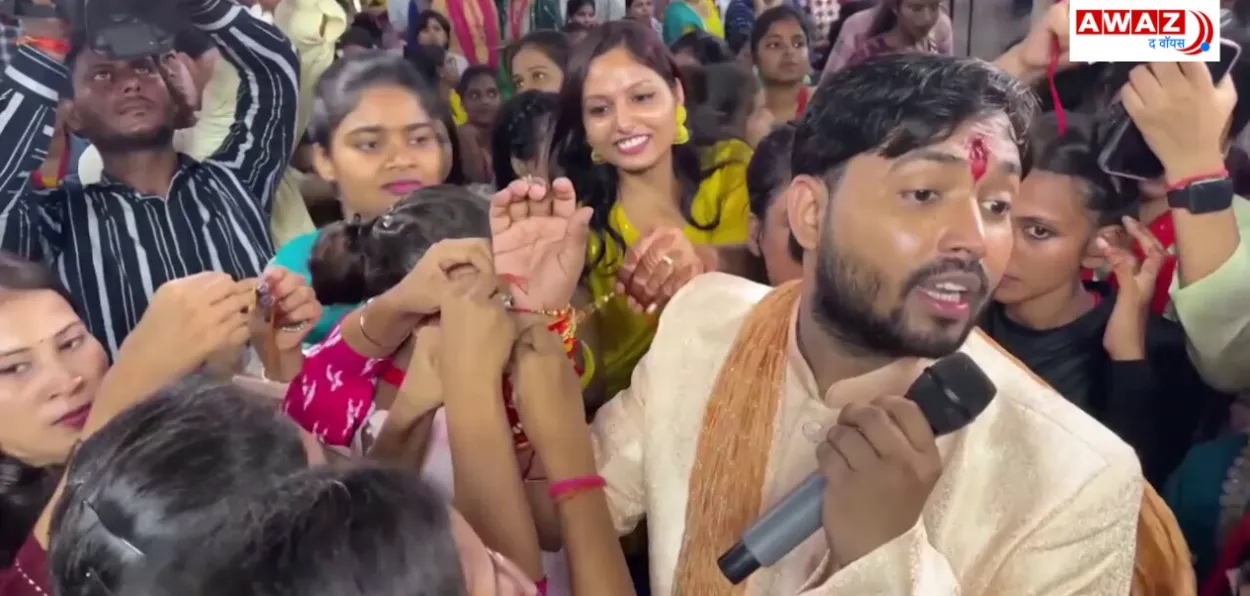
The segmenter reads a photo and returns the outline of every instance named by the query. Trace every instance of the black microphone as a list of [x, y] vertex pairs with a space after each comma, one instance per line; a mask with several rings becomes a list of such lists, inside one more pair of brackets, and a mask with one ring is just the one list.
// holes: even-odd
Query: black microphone
[[[718, 559], [718, 564], [725, 577], [734, 584], [739, 584], [760, 568], [773, 565], [822, 527], [822, 509], [826, 484], [825, 475], [817, 471], [780, 501], [743, 533], [741, 539]], [[941, 359], [925, 369], [921, 375], [908, 389], [904, 396], [917, 404], [936, 435], [944, 435], [963, 428], [984, 411], [997, 392], [994, 384], [968, 355], [958, 352]]]

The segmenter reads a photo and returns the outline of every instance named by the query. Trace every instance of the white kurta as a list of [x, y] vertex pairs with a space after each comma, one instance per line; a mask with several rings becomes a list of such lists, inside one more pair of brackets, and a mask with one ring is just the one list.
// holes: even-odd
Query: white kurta
[[[963, 347], [993, 380], [999, 392], [988, 408], [967, 428], [937, 440], [945, 468], [916, 528], [832, 575], [826, 570], [824, 537], [814, 536], [772, 568], [759, 571], [750, 584], [751, 595], [786, 596], [801, 594], [1017, 596], [1128, 595], [1143, 482], [1134, 451], [1117, 437], [1043, 383], [989, 339], [975, 332]], [[632, 385], [599, 411], [592, 428], [600, 471], [607, 482], [607, 496], [618, 531], [628, 532], [644, 514], [648, 520], [652, 590], [658, 596], [670, 596], [684, 529], [689, 480], [706, 402], [719, 370], [748, 311], [771, 289], [733, 276], [709, 273], [688, 284], [666, 308], [652, 347], [633, 374]], [[783, 397], [778, 409], [763, 504], [767, 509], [816, 469], [815, 448], [839, 413], [820, 397], [811, 372], [792, 340]], [[827, 393], [841, 403], [889, 394], [902, 395], [926, 363], [902, 360], [877, 371], [835, 384]]]

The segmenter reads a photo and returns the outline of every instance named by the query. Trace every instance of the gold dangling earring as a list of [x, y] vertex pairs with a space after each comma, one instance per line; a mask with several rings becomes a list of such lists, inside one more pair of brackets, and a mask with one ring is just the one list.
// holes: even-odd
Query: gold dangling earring
[[590, 152], [590, 157], [593, 164], [600, 164], [604, 163], [602, 157], [592, 148]]
[[680, 145], [689, 142], [690, 138], [690, 132], [686, 125], [687, 119], [687, 112], [685, 106], [679, 104], [676, 109], [676, 128], [674, 140], [674, 144]]

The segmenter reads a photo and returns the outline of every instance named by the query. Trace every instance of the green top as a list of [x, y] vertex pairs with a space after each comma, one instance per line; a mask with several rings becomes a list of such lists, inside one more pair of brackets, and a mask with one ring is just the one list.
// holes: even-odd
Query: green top
[[[315, 231], [292, 238], [277, 251], [270, 264], [282, 267], [303, 277], [306, 283], [312, 284], [308, 265], [311, 253], [320, 232]], [[312, 344], [320, 342], [330, 333], [338, 322], [359, 305], [323, 305], [322, 317], [316, 322], [306, 338], [305, 343]]]

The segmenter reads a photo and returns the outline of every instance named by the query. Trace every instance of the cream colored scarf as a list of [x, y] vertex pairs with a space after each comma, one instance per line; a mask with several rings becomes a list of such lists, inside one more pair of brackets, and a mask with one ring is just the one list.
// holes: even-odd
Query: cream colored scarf
[[718, 374], [706, 407], [690, 481], [683, 542], [676, 568], [673, 594], [683, 596], [724, 596], [745, 594], [747, 582], [734, 587], [723, 576], [715, 563], [719, 555], [734, 544], [742, 532], [760, 513], [764, 485], [773, 438], [773, 429], [785, 378], [791, 318], [800, 295], [799, 281], [793, 281], [773, 290], [751, 310]]

